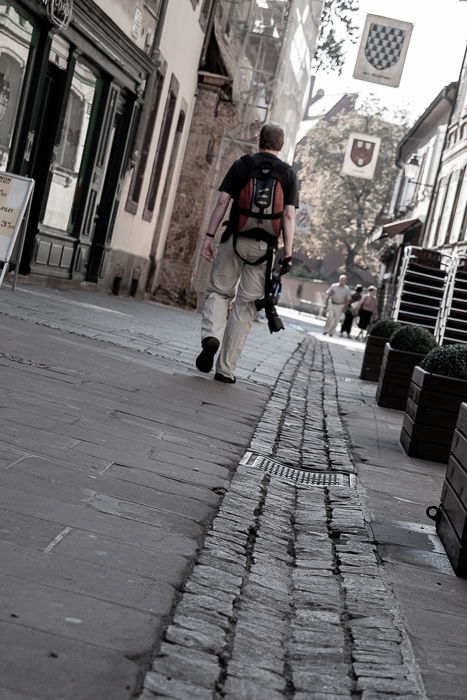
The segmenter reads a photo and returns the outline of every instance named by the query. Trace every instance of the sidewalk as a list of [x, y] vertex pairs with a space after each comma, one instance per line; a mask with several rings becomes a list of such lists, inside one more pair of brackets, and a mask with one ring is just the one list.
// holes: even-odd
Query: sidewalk
[[439, 504], [445, 469], [443, 464], [408, 457], [398, 441], [402, 424], [402, 412], [377, 406], [375, 400], [376, 384], [358, 380], [361, 356], [352, 353], [335, 344], [332, 349], [343, 419], [351, 437], [352, 451], [368, 509], [367, 514], [382, 563], [382, 573], [397, 599], [428, 697], [442, 699], [467, 697], [467, 580], [456, 578], [432, 523], [426, 516], [426, 506]]
[[1, 589], [0, 700], [92, 700], [143, 697], [319, 700], [323, 698], [464, 698], [466, 685], [467, 583], [455, 577], [424, 509], [440, 499], [443, 466], [407, 457], [398, 444], [401, 414], [374, 406], [375, 384], [358, 380], [363, 344], [322, 338], [314, 319], [289, 319], [287, 332], [270, 336], [266, 326], [256, 323], [244, 352], [236, 386], [222, 386], [192, 369], [198, 346], [199, 318], [196, 314], [104, 295], [27, 288], [0, 290], [2, 411], [0, 516], [2, 533], [0, 572]]
[[271, 340], [266, 327], [258, 325], [246, 349], [239, 375], [247, 380], [229, 388], [197, 373], [192, 363], [199, 350], [199, 317], [195, 314], [93, 293], [65, 293], [27, 287], [12, 292], [5, 287], [0, 290], [2, 333], [0, 368], [2, 392], [0, 526], [2, 533], [0, 564], [1, 589], [0, 698], [90, 699], [131, 697], [161, 635], [177, 595], [234, 470], [249, 443], [278, 372], [303, 338], [293, 331]]

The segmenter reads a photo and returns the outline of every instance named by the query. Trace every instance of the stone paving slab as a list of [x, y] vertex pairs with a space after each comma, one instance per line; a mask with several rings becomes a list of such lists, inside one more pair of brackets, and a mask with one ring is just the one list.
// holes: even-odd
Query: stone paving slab
[[[59, 449], [68, 469], [76, 469], [81, 462], [86, 474], [102, 477], [114, 469], [120, 479], [130, 467], [147, 487], [153, 473], [183, 485], [185, 467], [188, 480], [200, 475], [199, 490], [218, 496], [219, 511], [213, 521], [199, 519], [207, 530], [193, 539], [200, 548], [193, 571], [185, 581], [178, 604], [157, 625], [166, 638], [159, 644], [156, 630], [154, 647], [130, 658], [141, 668], [150, 666], [140, 697], [193, 698], [328, 698], [360, 697], [364, 700], [439, 697], [444, 684], [446, 697], [459, 697], [463, 674], [448, 678], [442, 667], [450, 644], [443, 641], [449, 627], [440, 624], [439, 656], [429, 641], [431, 611], [404, 599], [396, 579], [385, 574], [412, 565], [443, 575], [435, 560], [443, 554], [429, 549], [412, 528], [396, 554], [397, 536], [403, 532], [413, 505], [421, 513], [425, 496], [439, 479], [436, 465], [419, 466], [416, 460], [404, 458], [395, 446], [393, 411], [366, 413], [370, 399], [349, 370], [348, 346], [294, 341], [286, 334], [265, 335], [264, 328], [254, 328], [239, 375], [244, 380], [233, 387], [216, 387], [208, 378], [195, 376], [191, 368], [196, 345], [186, 341], [198, 320], [191, 314], [149, 305], [132, 319], [131, 301], [67, 295], [65, 300], [51, 299], [50, 292], [23, 291], [13, 304], [0, 289], [0, 299], [7, 315], [52, 328], [66, 328], [69, 332], [55, 348], [56, 360], [51, 364], [49, 348], [34, 348], [34, 358], [16, 348], [27, 347], [26, 333], [11, 319], [11, 342], [0, 361], [8, 372], [28, 371], [17, 381], [17, 394], [26, 405], [30, 381], [37, 382], [34, 410], [26, 412], [34, 429], [43, 396], [52, 409], [47, 428], [56, 445], [44, 440], [37, 457], [54, 460]], [[77, 524], [51, 548], [58, 555], [95, 565], [104, 551], [122, 577], [129, 573], [124, 553], [135, 550], [135, 576], [158, 577], [144, 562], [145, 551], [155, 551], [159, 562], [172, 555], [168, 571], [181, 583], [196, 550], [179, 557], [145, 531], [141, 542], [94, 527]], [[239, 458], [249, 443], [251, 449], [288, 466], [359, 474], [372, 489], [349, 487], [303, 487], [240, 463]], [[120, 402], [129, 408], [129, 421], [121, 421], [133, 448], [117, 466], [105, 441], [120, 440], [111, 420], [104, 420], [102, 437], [93, 427]], [[10, 429], [0, 445], [0, 460], [7, 467], [30, 455], [31, 443]], [[86, 383], [70, 366], [69, 353], [78, 354], [84, 343], [93, 350], [92, 371], [106, 380]], [[107, 519], [122, 518], [127, 528], [147, 526], [148, 509], [93, 514]], [[154, 395], [173, 398], [168, 407], [170, 428], [158, 430], [164, 419], [154, 413]], [[131, 348], [132, 361], [126, 373], [108, 381], [122, 357], [123, 348]], [[409, 490], [398, 495], [395, 467], [398, 463], [411, 480]], [[77, 389], [88, 419], [71, 422]], [[78, 425], [73, 447], [60, 446], [60, 439], [69, 435], [63, 424]], [[389, 564], [377, 546], [386, 535], [395, 555]], [[143, 374], [155, 379], [141, 391], [131, 390]], [[233, 420], [242, 438], [232, 442], [226, 426]], [[123, 499], [119, 488], [109, 494], [114, 511]], [[253, 436], [246, 428], [266, 408]], [[93, 442], [84, 444], [82, 428], [94, 431]], [[149, 438], [155, 437], [158, 450], [143, 452]], [[147, 505], [141, 491], [133, 490], [136, 505]], [[206, 423], [216, 427], [207, 440], [201, 440]], [[430, 477], [421, 494], [415, 476]], [[411, 562], [399, 563], [405, 550], [413, 550]], [[422, 560], [425, 552], [434, 556], [430, 570]], [[82, 487], [81, 482], [68, 485], [69, 497]], [[53, 422], [56, 418], [64, 432], [54, 435]], [[211, 506], [198, 494], [199, 509]], [[376, 514], [380, 517], [373, 532], [369, 525]], [[151, 327], [155, 313], [164, 322]], [[185, 503], [177, 491], [172, 503]], [[40, 521], [53, 534], [43, 512]], [[66, 418], [60, 422], [60, 405], [64, 405]], [[112, 697], [118, 698], [122, 688], [116, 685]], [[173, 317], [183, 319], [174, 330]], [[415, 659], [419, 661], [426, 694]], [[180, 390], [186, 383], [187, 399]], [[188, 564], [180, 577], [183, 560]]]
[[[193, 367], [199, 341], [199, 316], [100, 296], [93, 305], [86, 294], [64, 300], [49, 292], [10, 292], [1, 288], [2, 344], [0, 356], [3, 420], [0, 430], [0, 591], [0, 626], [0, 697], [75, 700], [100, 697], [131, 698], [166, 623], [179, 590], [264, 407], [275, 378], [263, 376], [228, 388], [199, 375]], [[244, 377], [254, 376], [272, 354], [270, 365], [282, 366], [302, 337], [292, 332], [272, 342], [253, 360], [259, 341], [251, 342], [245, 353], [250, 357]], [[263, 326], [254, 329], [263, 344], [268, 337]], [[134, 349], [131, 334], [141, 335], [139, 349]]]
[[32, 700], [59, 700], [74, 697], [68, 689], [71, 682], [85, 700], [94, 700], [99, 697], [109, 696], [116, 700], [122, 700], [129, 697], [129, 692], [133, 686], [137, 666], [135, 662], [110, 649], [97, 649], [95, 645], [89, 644], [63, 636], [15, 624], [0, 622], [0, 639], [8, 640], [8, 644], [2, 644], [0, 658], [0, 697], [4, 700], [14, 700], [18, 698]]

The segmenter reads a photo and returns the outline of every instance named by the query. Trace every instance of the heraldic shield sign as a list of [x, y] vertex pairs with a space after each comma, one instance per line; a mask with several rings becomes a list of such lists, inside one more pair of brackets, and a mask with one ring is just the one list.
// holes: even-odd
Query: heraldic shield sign
[[381, 138], [363, 134], [351, 133], [348, 140], [343, 166], [341, 173], [345, 175], [367, 179], [373, 179], [381, 142]]
[[367, 81], [382, 84], [393, 87], [399, 86], [413, 26], [412, 24], [375, 15], [368, 15], [366, 21], [360, 45], [353, 77]]

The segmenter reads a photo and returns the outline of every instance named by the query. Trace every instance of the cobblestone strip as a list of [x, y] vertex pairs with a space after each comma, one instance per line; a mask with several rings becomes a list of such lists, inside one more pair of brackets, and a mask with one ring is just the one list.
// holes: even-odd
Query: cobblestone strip
[[[368, 537], [358, 490], [348, 487], [313, 488], [303, 487], [242, 464], [238, 468], [179, 602], [151, 670], [147, 673], [141, 698], [257, 700], [338, 700], [346, 698], [410, 700], [423, 697], [393, 600], [379, 570], [373, 543]], [[331, 358], [319, 343], [310, 347], [305, 341], [287, 364], [277, 383], [251, 443], [251, 449], [290, 466], [322, 470], [353, 469], [339, 412]]]
[[[203, 550], [193, 570], [151, 670], [146, 674], [142, 698], [166, 697], [187, 700], [194, 698], [212, 698], [214, 694], [254, 698], [252, 682], [248, 677], [249, 668], [255, 675], [256, 690], [259, 677], [269, 693], [286, 687], [282, 677], [284, 669], [284, 648], [281, 625], [277, 626], [279, 617], [287, 618], [290, 592], [288, 582], [283, 582], [284, 596], [279, 602], [280, 590], [265, 591], [261, 606], [257, 606], [256, 593], [261, 586], [259, 569], [265, 564], [271, 571], [277, 567], [280, 576], [290, 576], [290, 556], [288, 552], [291, 516], [293, 509], [292, 488], [289, 484], [279, 497], [268, 503], [263, 519], [269, 479], [264, 474], [245, 466], [239, 466], [204, 544]], [[305, 349], [301, 349], [289, 362], [275, 389], [262, 420], [261, 444], [257, 439], [255, 449], [273, 450], [287, 403], [287, 396]], [[284, 537], [271, 523], [271, 517], [279, 517], [289, 531]], [[288, 503], [288, 510], [278, 506], [284, 495]], [[267, 547], [272, 541], [274, 556]], [[258, 642], [258, 637], [263, 638], [263, 647]]]

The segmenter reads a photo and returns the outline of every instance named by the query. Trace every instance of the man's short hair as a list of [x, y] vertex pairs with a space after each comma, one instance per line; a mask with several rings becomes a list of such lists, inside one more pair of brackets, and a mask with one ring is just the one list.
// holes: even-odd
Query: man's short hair
[[260, 150], [270, 150], [279, 152], [282, 148], [284, 144], [284, 132], [281, 126], [278, 123], [270, 122], [263, 125], [260, 132], [259, 139], [259, 146]]

